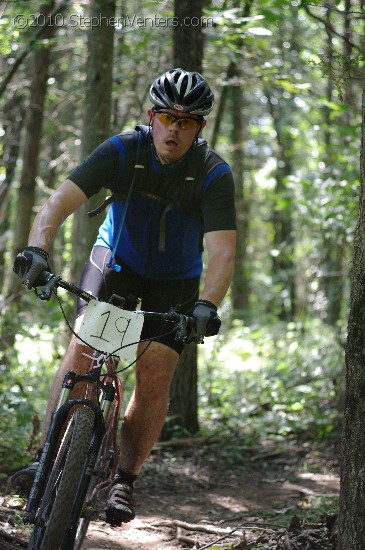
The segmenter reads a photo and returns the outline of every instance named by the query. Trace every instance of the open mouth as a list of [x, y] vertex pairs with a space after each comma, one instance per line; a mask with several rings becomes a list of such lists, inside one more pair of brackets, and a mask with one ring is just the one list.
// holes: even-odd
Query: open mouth
[[175, 149], [178, 145], [178, 142], [172, 139], [169, 139], [165, 142], [167, 146], [169, 148]]

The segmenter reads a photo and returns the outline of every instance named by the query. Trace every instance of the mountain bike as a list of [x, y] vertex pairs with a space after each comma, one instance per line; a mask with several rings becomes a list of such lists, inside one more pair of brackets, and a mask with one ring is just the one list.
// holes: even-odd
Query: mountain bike
[[[118, 425], [121, 414], [124, 384], [118, 375], [119, 358], [125, 349], [137, 347], [144, 318], [163, 320], [172, 324], [178, 340], [187, 343], [195, 338], [195, 319], [172, 309], [166, 313], [123, 310], [124, 299], [114, 294], [110, 303], [102, 302], [87, 292], [51, 273], [45, 272], [37, 279], [35, 293], [39, 299], [48, 301], [54, 294], [64, 311], [56, 290], [60, 287], [88, 302], [82, 327], [77, 335], [81, 342], [94, 349], [87, 372], [80, 375], [71, 370], [65, 375], [58, 404], [52, 416], [50, 427], [39, 459], [39, 463], [26, 507], [29, 522], [34, 525], [27, 550], [80, 550], [90, 522], [97, 515], [96, 501], [101, 490], [111, 485], [118, 464], [119, 448], [117, 443]], [[72, 398], [72, 390], [81, 382], [86, 388], [83, 397]], [[131, 349], [125, 353], [129, 358], [135, 350]], [[42, 285], [42, 291], [37, 290]], [[122, 370], [132, 365], [134, 361]]]

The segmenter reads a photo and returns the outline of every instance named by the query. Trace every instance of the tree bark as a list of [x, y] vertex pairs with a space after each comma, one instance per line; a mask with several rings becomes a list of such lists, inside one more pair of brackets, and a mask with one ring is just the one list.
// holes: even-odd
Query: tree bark
[[237, 216], [237, 246], [234, 276], [232, 283], [232, 302], [235, 313], [243, 316], [248, 313], [249, 307], [249, 302], [250, 286], [246, 268], [247, 260], [247, 250], [249, 204], [245, 195], [246, 185], [244, 181], [245, 164], [244, 149], [244, 135], [243, 106], [244, 97], [242, 87], [238, 85], [230, 87], [232, 103], [231, 113], [232, 119], [231, 141], [233, 149], [232, 152], [232, 170], [235, 182], [235, 197]]
[[[343, 231], [334, 229], [328, 237], [324, 236], [324, 241], [323, 250], [325, 251], [324, 264], [324, 275], [322, 284], [327, 300], [327, 309], [325, 321], [329, 324], [336, 327], [341, 317], [345, 292], [344, 263], [345, 240]], [[328, 81], [327, 86], [327, 99], [329, 103], [332, 101], [334, 84], [333, 81], [333, 48], [332, 41], [333, 35], [330, 30], [332, 27], [330, 20], [330, 9], [325, 19], [330, 22], [326, 26], [327, 36]], [[344, 29], [343, 34], [345, 38], [343, 45], [343, 53], [344, 59], [351, 59], [352, 55], [352, 44], [351, 40], [352, 30], [350, 13], [352, 6], [351, 0], [346, 0], [344, 14]], [[333, 146], [332, 139], [333, 133], [331, 130], [332, 122], [330, 116], [330, 109], [325, 107], [325, 126], [327, 129], [325, 133], [326, 159], [326, 164], [329, 170], [332, 165]], [[354, 79], [348, 78], [344, 84], [344, 100], [345, 104], [349, 105], [356, 111], [354, 92]], [[347, 109], [342, 118], [342, 123], [344, 127], [351, 125], [351, 109]], [[345, 137], [340, 137], [340, 145], [345, 149], [348, 144]], [[335, 139], [339, 139], [336, 135]]]
[[0, 294], [5, 282], [6, 273], [4, 257], [11, 232], [9, 215], [10, 205], [10, 191], [15, 172], [16, 166], [20, 151], [21, 131], [23, 126], [24, 108], [24, 98], [22, 93], [19, 93], [8, 102], [4, 110], [4, 127], [6, 139], [4, 144], [4, 148], [2, 161], [5, 168], [5, 179], [3, 183], [0, 187], [0, 281]]
[[[229, 90], [230, 89], [227, 85], [230, 81], [237, 73], [237, 69], [240, 65], [240, 61], [239, 58], [233, 58], [230, 62], [227, 68], [226, 75], [224, 80], [226, 85], [222, 87], [218, 105], [216, 109], [217, 114], [215, 120], [212, 134], [211, 143], [212, 148], [215, 148], [217, 143], [224, 114], [228, 96]], [[243, 3], [241, 16], [244, 18], [250, 16], [251, 11], [253, 4], [253, 0], [247, 0]], [[237, 51], [244, 46], [243, 40], [240, 36], [237, 41]], [[237, 0], [233, 3], [235, 8], [240, 8], [241, 0]]]
[[279, 106], [275, 109], [269, 100], [270, 109], [273, 120], [277, 138], [278, 150], [277, 154], [278, 166], [275, 172], [275, 196], [277, 201], [282, 201], [274, 204], [273, 215], [274, 239], [273, 245], [279, 254], [272, 259], [274, 284], [278, 285], [278, 290], [275, 294], [278, 300], [278, 310], [279, 318], [283, 320], [291, 320], [295, 314], [296, 300], [295, 268], [294, 257], [294, 237], [292, 215], [293, 202], [286, 184], [286, 179], [292, 172], [293, 141], [287, 129], [287, 123]]
[[[107, 25], [107, 20], [115, 16], [115, 0], [92, 0], [90, 17], [100, 18], [101, 24], [90, 29], [88, 36], [88, 54], [84, 120], [81, 157], [82, 159], [86, 158], [99, 144], [109, 137], [112, 102], [113, 45], [114, 41], [114, 25]], [[71, 280], [78, 281], [83, 267], [95, 241], [98, 229], [101, 223], [100, 217], [89, 218], [86, 213], [100, 204], [105, 196], [105, 192], [101, 191], [93, 197], [74, 214], [73, 229], [73, 259], [71, 269]]]
[[178, 25], [174, 26], [173, 49], [174, 67], [180, 67], [186, 70], [193, 71], [202, 72], [203, 46], [203, 39], [202, 26], [195, 24], [202, 19], [203, 0], [199, 0], [192, 2], [189, 0], [174, 0], [174, 14], [178, 21]]
[[[167, 422], [162, 433], [162, 438], [167, 437], [174, 431], [174, 427], [178, 426], [190, 433], [197, 433], [199, 426], [197, 408], [197, 346], [192, 344], [184, 350], [179, 360], [172, 383], [170, 393], [170, 404]], [[174, 66], [193, 71], [202, 72], [203, 47], [202, 26], [188, 26], [184, 24], [188, 17], [202, 17], [202, 0], [192, 3], [186, 0], [175, 0], [174, 4], [175, 10], [175, 15], [179, 20], [179, 25], [174, 28]]]
[[[212, 137], [212, 148], [216, 146], [224, 113], [228, 99], [231, 98], [231, 133], [230, 137], [232, 146], [232, 170], [235, 182], [235, 197], [237, 216], [237, 245], [234, 276], [232, 284], [232, 298], [233, 310], [240, 315], [248, 315], [250, 286], [246, 268], [248, 228], [249, 202], [245, 195], [246, 187], [243, 180], [245, 164], [244, 153], [244, 128], [243, 111], [244, 103], [243, 86], [239, 83], [242, 76], [242, 70], [239, 55], [231, 60], [226, 73], [226, 84], [222, 89]], [[243, 3], [241, 16], [245, 18], [250, 17], [253, 1], [248, 0]], [[238, 51], [245, 47], [241, 36], [237, 41], [236, 47]], [[234, 2], [234, 8], [240, 8], [242, 3], [238, 0]]]
[[341, 482], [340, 495], [339, 536], [338, 550], [353, 550], [363, 548], [365, 539], [365, 439], [364, 435], [365, 415], [365, 372], [364, 368], [365, 360], [365, 289], [364, 285], [365, 275], [365, 84], [364, 82], [362, 108], [362, 138], [360, 160], [360, 192], [357, 224], [355, 232], [352, 276], [351, 301], [346, 349], [346, 386], [344, 424], [342, 442]]
[[[35, 199], [35, 179], [37, 175], [41, 139], [45, 97], [47, 88], [48, 72], [50, 60], [50, 39], [54, 36], [56, 25], [47, 25], [42, 34], [42, 43], [38, 44], [38, 48], [33, 51], [32, 58], [32, 77], [30, 93], [30, 102], [25, 121], [25, 138], [23, 154], [23, 162], [16, 211], [18, 213], [16, 218], [12, 250], [12, 266], [16, 255], [27, 246], [28, 238], [33, 216], [33, 210]], [[21, 289], [21, 280], [11, 272], [8, 285], [8, 294], [15, 294]], [[45, 15], [45, 20], [49, 21], [47, 16], [54, 7], [54, 1], [41, 5], [40, 14]]]
[[197, 365], [197, 346], [193, 344], [186, 346], [182, 354], [175, 373], [170, 394], [170, 400], [168, 417], [161, 435], [161, 439], [168, 439], [173, 436], [176, 429], [186, 431], [191, 434], [196, 433], [199, 429], [199, 425], [197, 411], [198, 401], [197, 382], [198, 378]]

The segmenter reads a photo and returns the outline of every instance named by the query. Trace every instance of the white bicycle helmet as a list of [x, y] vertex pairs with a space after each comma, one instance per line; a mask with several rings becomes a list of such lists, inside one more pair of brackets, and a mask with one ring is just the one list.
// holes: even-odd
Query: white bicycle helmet
[[203, 116], [208, 115], [212, 109], [214, 104], [214, 95], [207, 83], [200, 73], [196, 72], [189, 72], [179, 68], [166, 72], [155, 80], [150, 89], [150, 99], [157, 109], [166, 108]]

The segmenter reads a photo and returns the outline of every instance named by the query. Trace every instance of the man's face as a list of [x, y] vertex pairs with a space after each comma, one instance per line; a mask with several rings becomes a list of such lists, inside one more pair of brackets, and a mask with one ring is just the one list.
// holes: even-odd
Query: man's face
[[167, 113], [178, 119], [182, 119], [187, 118], [196, 120], [191, 128], [182, 129], [177, 119], [168, 125], [158, 119], [158, 114], [149, 109], [148, 114], [151, 119], [151, 125], [153, 128], [153, 138], [156, 151], [159, 159], [162, 164], [171, 164], [182, 158], [187, 152], [191, 146], [199, 131], [206, 125], [206, 121], [195, 115], [186, 114], [170, 109], [163, 109], [162, 112]]

